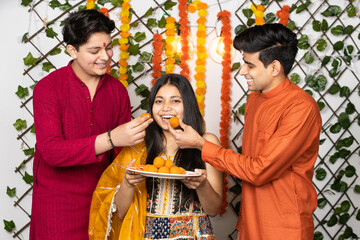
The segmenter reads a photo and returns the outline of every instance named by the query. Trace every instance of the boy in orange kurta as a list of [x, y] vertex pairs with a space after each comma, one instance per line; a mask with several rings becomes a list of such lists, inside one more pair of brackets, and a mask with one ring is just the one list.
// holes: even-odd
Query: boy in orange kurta
[[244, 76], [250, 90], [254, 91], [249, 97], [246, 104], [243, 138], [242, 154], [211, 144], [200, 137], [188, 125], [180, 123], [185, 132], [171, 131], [177, 141], [180, 148], [197, 148], [202, 150], [203, 160], [211, 164], [217, 169], [231, 174], [243, 180], [242, 191], [242, 199], [237, 228], [239, 232], [238, 239], [245, 240], [253, 240], [257, 239], [272, 240], [291, 239], [308, 240], [313, 239], [314, 228], [312, 215], [317, 205], [317, 195], [312, 182], [314, 167], [319, 147], [319, 136], [322, 125], [321, 118], [317, 104], [310, 95], [289, 80], [287, 76], [293, 64], [297, 51], [297, 42], [296, 35], [280, 24], [267, 24], [247, 29], [234, 39], [234, 47], [242, 52], [245, 64], [240, 68], [240, 74]]

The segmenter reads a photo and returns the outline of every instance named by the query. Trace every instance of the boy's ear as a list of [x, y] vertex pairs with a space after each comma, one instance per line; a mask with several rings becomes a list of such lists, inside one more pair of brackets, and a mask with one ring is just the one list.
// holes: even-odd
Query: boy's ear
[[67, 51], [74, 60], [77, 59], [77, 51], [75, 47], [69, 44], [70, 45], [67, 45], [66, 49]]
[[278, 76], [282, 71], [283, 73], [283, 67], [279, 61], [278, 60], [274, 60], [270, 65], [273, 78], [274, 77]]

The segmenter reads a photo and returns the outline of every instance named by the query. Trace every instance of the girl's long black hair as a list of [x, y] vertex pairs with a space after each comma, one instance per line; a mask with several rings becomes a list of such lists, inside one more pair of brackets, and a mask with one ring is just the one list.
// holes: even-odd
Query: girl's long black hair
[[[193, 88], [186, 77], [178, 74], [165, 74], [158, 79], [152, 88], [148, 104], [148, 111], [153, 116], [152, 109], [156, 95], [161, 87], [168, 84], [176, 87], [179, 91], [182, 98], [184, 110], [184, 117], [183, 122], [188, 125], [189, 125], [201, 135], [204, 135], [204, 121], [199, 109]], [[146, 163], [152, 165], [154, 158], [164, 153], [165, 149], [163, 142], [166, 140], [161, 128], [154, 120], [146, 129], [146, 134], [145, 141], [147, 149], [147, 156]], [[202, 160], [200, 150], [196, 149], [179, 149], [174, 157], [174, 165], [182, 167], [186, 170], [192, 171], [196, 168], [205, 169], [205, 164]], [[193, 198], [194, 200], [198, 200], [195, 190], [190, 190], [184, 184], [182, 187], [184, 194], [182, 197], [185, 202], [190, 198]], [[147, 190], [150, 195], [152, 191], [152, 178], [147, 178]]]

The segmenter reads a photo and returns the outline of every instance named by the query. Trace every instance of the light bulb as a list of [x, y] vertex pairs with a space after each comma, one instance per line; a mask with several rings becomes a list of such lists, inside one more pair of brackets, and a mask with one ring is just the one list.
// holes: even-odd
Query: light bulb
[[[225, 50], [224, 37], [220, 36], [218, 36], [211, 40], [209, 50], [209, 54], [212, 60], [216, 62], [216, 63], [220, 63], [222, 62], [222, 58], [225, 53]], [[231, 48], [231, 58], [232, 60], [235, 56], [236, 52], [233, 47], [232, 45]]]

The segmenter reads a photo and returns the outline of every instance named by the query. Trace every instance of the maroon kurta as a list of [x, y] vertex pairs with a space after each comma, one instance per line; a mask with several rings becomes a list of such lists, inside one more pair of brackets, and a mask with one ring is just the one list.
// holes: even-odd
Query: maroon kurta
[[[97, 87], [96, 92], [92, 101], [87, 86], [75, 75], [70, 62], [67, 66], [51, 73], [36, 84], [33, 95], [34, 116], [36, 136], [35, 156], [33, 168], [34, 180], [30, 240], [45, 240], [88, 239], [87, 229], [88, 231], [89, 212], [92, 194], [102, 173], [111, 162], [111, 153], [109, 152], [96, 156], [95, 151], [95, 142], [96, 136], [130, 120], [131, 112], [130, 102], [126, 88], [116, 79], [107, 74], [102, 77]], [[116, 149], [112, 156], [116, 156], [120, 149]]]

